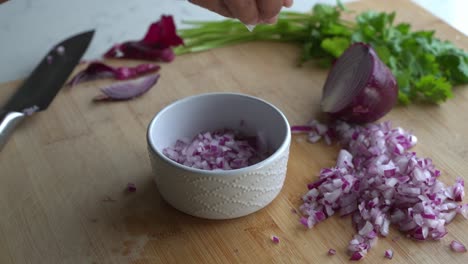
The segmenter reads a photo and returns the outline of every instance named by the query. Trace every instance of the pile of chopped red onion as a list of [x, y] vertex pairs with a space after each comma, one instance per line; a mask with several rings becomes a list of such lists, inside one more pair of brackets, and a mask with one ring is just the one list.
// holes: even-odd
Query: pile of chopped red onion
[[104, 54], [105, 58], [129, 59], [148, 60], [156, 61], [161, 60], [166, 62], [170, 62], [174, 60], [175, 54], [172, 48], [184, 44], [183, 40], [177, 34], [176, 27], [172, 16], [163, 15], [160, 20], [151, 24], [142, 40], [134, 41], [126, 41], [122, 43], [117, 43]]
[[227, 129], [222, 129], [211, 132], [200, 133], [191, 140], [186, 138], [177, 140], [174, 146], [163, 149], [163, 154], [175, 162], [191, 167], [206, 170], [227, 170], [238, 169], [253, 165], [265, 159], [268, 155], [267, 147], [263, 140], [259, 137], [253, 136], [244, 136], [238, 131]]
[[342, 216], [352, 214], [352, 222], [358, 232], [350, 242], [348, 248], [352, 260], [360, 260], [376, 242], [378, 235], [388, 236], [390, 224], [397, 225], [400, 231], [404, 232], [411, 238], [418, 240], [432, 239], [437, 240], [448, 234], [445, 227], [459, 213], [468, 219], [468, 204], [462, 205], [458, 203], [462, 201], [464, 194], [464, 179], [458, 178], [453, 186], [447, 186], [438, 179], [440, 171], [436, 169], [430, 159], [417, 157], [415, 152], [407, 151], [418, 142], [415, 136], [401, 128], [392, 128], [389, 122], [379, 124], [351, 125], [340, 121], [329, 127], [314, 121], [307, 126], [292, 127], [292, 132], [308, 132], [310, 141], [315, 142], [321, 138], [337, 138], [344, 149], [340, 150], [335, 167], [322, 169], [318, 180], [308, 185], [309, 191], [302, 197], [303, 203], [300, 207], [302, 214], [301, 223], [310, 228], [336, 213]]

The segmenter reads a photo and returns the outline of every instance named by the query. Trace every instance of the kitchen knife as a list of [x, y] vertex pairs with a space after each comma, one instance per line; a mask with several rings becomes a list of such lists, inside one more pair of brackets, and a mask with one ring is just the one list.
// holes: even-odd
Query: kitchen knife
[[80, 60], [90, 43], [94, 34], [94, 29], [71, 37], [63, 41], [52, 48], [21, 86], [7, 102], [0, 112], [0, 152], [16, 126], [27, 116], [39, 111], [45, 110], [53, 100], [73, 70]]

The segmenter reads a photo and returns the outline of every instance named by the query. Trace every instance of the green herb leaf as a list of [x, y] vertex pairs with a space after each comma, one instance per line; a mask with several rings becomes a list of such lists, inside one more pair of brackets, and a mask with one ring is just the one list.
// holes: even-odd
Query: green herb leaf
[[415, 84], [414, 88], [411, 92], [413, 93], [413, 97], [429, 100], [436, 103], [440, 103], [453, 96], [450, 83], [444, 78], [438, 78], [432, 75], [426, 75], [419, 79]]
[[336, 58], [342, 55], [343, 52], [348, 48], [350, 44], [350, 40], [346, 38], [340, 37], [334, 37], [332, 38], [328, 38], [324, 39], [321, 43], [321, 48], [328, 52], [329, 53]]

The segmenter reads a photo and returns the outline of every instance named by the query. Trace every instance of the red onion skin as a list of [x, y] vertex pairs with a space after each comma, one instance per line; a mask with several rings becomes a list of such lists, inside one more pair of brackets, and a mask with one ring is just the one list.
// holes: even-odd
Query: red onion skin
[[117, 82], [105, 87], [101, 88], [102, 93], [96, 96], [93, 100], [96, 101], [108, 101], [129, 100], [140, 96], [149, 91], [157, 82], [161, 74], [152, 74], [154, 75], [149, 75], [123, 82]]
[[163, 15], [160, 20], [150, 25], [143, 39], [136, 41], [127, 41], [123, 43], [114, 45], [104, 55], [105, 58], [134, 59], [156, 61], [160, 60], [166, 62], [170, 62], [174, 60], [175, 54], [171, 48], [172, 47], [178, 46], [183, 44], [183, 40], [177, 35], [175, 23], [172, 16], [167, 16]]
[[356, 43], [351, 45], [345, 53], [350, 50], [357, 47], [362, 47], [366, 49], [372, 60], [372, 69], [366, 84], [354, 98], [350, 104], [344, 108], [335, 112], [329, 114], [334, 118], [353, 123], [364, 123], [376, 121], [388, 113], [395, 105], [397, 101], [398, 92], [398, 88], [396, 80], [390, 70], [380, 59], [372, 47], [364, 43]]
[[[135, 59], [155, 61], [160, 60], [166, 62], [170, 62], [175, 59], [175, 55], [173, 51], [170, 47], [160, 49], [152, 47], [144, 43], [137, 41], [131, 41], [115, 46], [104, 55], [105, 58], [112, 58]], [[123, 54], [119, 56], [117, 55], [119, 52]]]

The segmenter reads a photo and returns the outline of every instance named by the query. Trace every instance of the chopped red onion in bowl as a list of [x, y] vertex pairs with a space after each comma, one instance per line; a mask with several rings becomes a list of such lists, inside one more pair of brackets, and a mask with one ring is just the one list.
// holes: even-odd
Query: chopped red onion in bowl
[[246, 136], [237, 131], [229, 129], [220, 129], [212, 132], [204, 132], [197, 135], [191, 140], [186, 138], [180, 139], [172, 146], [163, 149], [163, 154], [173, 161], [186, 166], [206, 170], [227, 170], [238, 169], [253, 165], [265, 159], [268, 155], [268, 151], [260, 135], [258, 136]]
[[309, 137], [327, 137], [339, 140], [343, 148], [339, 153], [335, 167], [321, 169], [318, 180], [308, 185], [308, 192], [302, 197], [303, 203], [299, 208], [303, 216], [300, 220], [301, 224], [310, 228], [336, 213], [342, 216], [352, 214], [352, 222], [358, 232], [350, 242], [348, 248], [352, 260], [361, 260], [376, 242], [378, 236], [388, 236], [390, 224], [394, 224], [409, 237], [418, 240], [438, 240], [447, 234], [445, 225], [451, 222], [458, 212], [466, 217], [468, 206], [457, 204], [464, 198], [464, 180], [459, 177], [451, 188], [438, 180], [440, 173], [429, 158], [421, 158], [408, 150], [418, 142], [415, 136], [401, 128], [392, 128], [389, 122], [379, 124], [351, 125], [340, 121], [328, 127], [315, 121], [309, 122], [310, 131], [302, 130], [309, 133]]

